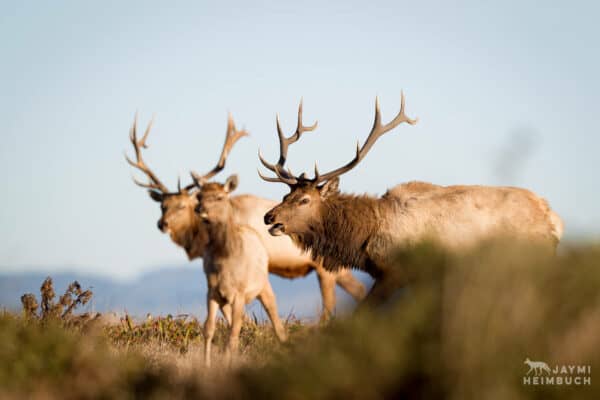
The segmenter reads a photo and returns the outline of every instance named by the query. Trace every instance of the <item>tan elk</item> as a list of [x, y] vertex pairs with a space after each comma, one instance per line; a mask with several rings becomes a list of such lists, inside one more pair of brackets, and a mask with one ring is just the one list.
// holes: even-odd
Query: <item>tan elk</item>
[[259, 154], [262, 164], [277, 175], [272, 178], [261, 175], [264, 180], [288, 184], [290, 190], [281, 203], [265, 214], [264, 219], [272, 235], [288, 235], [301, 247], [311, 252], [314, 258], [323, 260], [324, 268], [334, 270], [340, 265], [352, 266], [367, 272], [375, 279], [375, 284], [367, 296], [368, 300], [375, 304], [384, 300], [402, 283], [400, 268], [393, 263], [393, 252], [424, 240], [433, 240], [449, 249], [464, 249], [483, 239], [498, 236], [545, 242], [554, 250], [562, 235], [563, 225], [559, 216], [550, 209], [547, 202], [528, 190], [512, 187], [468, 186], [440, 186], [423, 182], [410, 182], [393, 187], [380, 197], [339, 193], [339, 175], [351, 170], [363, 159], [379, 137], [402, 123], [413, 125], [418, 121], [405, 116], [405, 99], [402, 93], [400, 112], [388, 124], [382, 125], [378, 99], [376, 103], [374, 124], [364, 144], [357, 148], [355, 157], [346, 165], [324, 174], [320, 174], [315, 164], [314, 178], [308, 178], [304, 173], [298, 176], [283, 168], [287, 155], [287, 146], [300, 138], [285, 138], [277, 124], [280, 146], [280, 156], [277, 165], [270, 164]]
[[[232, 211], [236, 221], [253, 227], [260, 235], [267, 249], [269, 272], [282, 277], [291, 279], [303, 277], [313, 271], [317, 273], [323, 304], [323, 318], [329, 317], [335, 308], [335, 284], [339, 285], [357, 300], [361, 300], [365, 294], [365, 288], [347, 269], [336, 272], [330, 272], [324, 269], [321, 264], [312, 260], [310, 256], [301, 250], [287, 237], [272, 237], [263, 222], [263, 215], [277, 204], [277, 202], [252, 195], [245, 194], [230, 197]], [[184, 248], [190, 260], [203, 257], [208, 238], [206, 228], [201, 219], [194, 211], [198, 203], [196, 195], [200, 190], [192, 183], [182, 188], [179, 183], [177, 191], [171, 192], [166, 187], [145, 163], [142, 154], [142, 149], [147, 147], [146, 141], [152, 126], [152, 120], [140, 140], [137, 135], [137, 117], [130, 132], [130, 139], [135, 152], [136, 160], [126, 159], [130, 164], [147, 175], [150, 183], [144, 183], [134, 180], [136, 184], [148, 189], [151, 198], [160, 203], [161, 215], [157, 225], [159, 230], [170, 235], [172, 241], [179, 246]], [[228, 121], [226, 138], [218, 164], [211, 172], [211, 179], [224, 168], [227, 156], [235, 142], [248, 133], [237, 129], [230, 114]]]
[[210, 366], [211, 345], [215, 330], [217, 309], [220, 308], [230, 324], [230, 333], [226, 356], [230, 361], [232, 354], [237, 351], [245, 304], [257, 298], [265, 308], [280, 341], [286, 341], [285, 330], [279, 318], [274, 294], [268, 278], [268, 253], [258, 232], [249, 226], [236, 222], [229, 195], [238, 184], [235, 176], [228, 178], [225, 184], [207, 182], [204, 176], [195, 176], [195, 182], [202, 190], [197, 193], [198, 204], [196, 210], [205, 225], [208, 239], [204, 252], [204, 271], [206, 275], [208, 287], [207, 298], [207, 316], [205, 326], [205, 365]]

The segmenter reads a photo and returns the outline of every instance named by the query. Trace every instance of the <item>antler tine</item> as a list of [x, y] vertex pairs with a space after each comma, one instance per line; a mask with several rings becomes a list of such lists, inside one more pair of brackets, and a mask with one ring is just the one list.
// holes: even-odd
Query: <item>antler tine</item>
[[196, 187], [197, 185], [194, 180], [193, 178], [191, 183], [187, 185], [182, 188], [181, 185], [181, 179], [182, 178], [178, 177], [177, 187], [178, 191], [178, 193], [186, 192]]
[[282, 168], [278, 168], [274, 171], [280, 181], [289, 185], [294, 185], [298, 183], [298, 180], [289, 169], [287, 171]]
[[238, 140], [245, 136], [249, 136], [249, 133], [245, 129], [237, 130], [231, 113], [228, 116], [228, 122], [225, 140], [220, 157], [215, 167], [206, 174], [202, 175], [192, 171], [191, 174], [195, 184], [200, 186], [202, 183], [210, 179], [224, 169], [226, 161], [230, 151]]
[[[146, 143], [147, 138], [153, 125], [154, 121], [154, 115], [153, 115], [146, 129], [142, 138], [139, 142], [139, 145], [144, 148], [148, 148], [148, 146]], [[136, 118], [137, 120], [137, 116], [136, 114]]]
[[379, 100], [376, 96], [375, 107], [375, 116], [373, 126], [366, 140], [362, 147], [357, 146], [356, 154], [353, 160], [341, 167], [328, 173], [319, 175], [317, 173], [313, 181], [318, 182], [322, 182], [327, 181], [348, 171], [355, 167], [366, 155], [377, 140], [381, 136], [404, 122], [413, 125], [418, 122], [418, 118], [412, 119], [406, 116], [405, 111], [405, 100], [404, 93], [401, 91], [401, 105], [399, 113], [391, 121], [382, 126]]
[[163, 193], [168, 193], [168, 189], [158, 178], [145, 163], [142, 157], [141, 148], [147, 148], [148, 146], [146, 143], [147, 138], [153, 125], [154, 117], [150, 121], [142, 139], [138, 140], [137, 137], [137, 113], [136, 113], [132, 127], [130, 130], [130, 140], [134, 148], [136, 159], [136, 163], [125, 154], [126, 161], [133, 167], [138, 169], [147, 175], [150, 181], [148, 184], [144, 184], [138, 181], [134, 178], [134, 182], [139, 186], [159, 191]]
[[319, 180], [320, 175], [318, 169], [317, 163], [315, 160], [314, 171], [314, 180], [317, 181]]
[[257, 170], [259, 177], [268, 182], [283, 182], [277, 177], [270, 177], [263, 175], [259, 169], [257, 169]]
[[261, 163], [268, 169], [272, 171], [273, 171], [277, 168], [276, 167], [275, 165], [268, 162], [263, 158], [260, 148], [259, 148], [258, 152], [258, 156]]
[[160, 186], [155, 184], [151, 182], [147, 183], [144, 183], [139, 181], [134, 177], [132, 177], [132, 179], [136, 185], [137, 185], [144, 188], [156, 190], [161, 191], [162, 193], [166, 193], [161, 190]]

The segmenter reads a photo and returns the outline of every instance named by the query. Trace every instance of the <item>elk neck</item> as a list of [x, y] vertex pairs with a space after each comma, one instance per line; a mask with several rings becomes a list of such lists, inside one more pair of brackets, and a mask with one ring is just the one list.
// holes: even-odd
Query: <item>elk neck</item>
[[208, 245], [213, 255], [224, 257], [232, 253], [238, 246], [239, 238], [238, 238], [236, 226], [232, 214], [221, 220], [215, 220], [206, 225], [209, 240]]
[[206, 231], [202, 224], [202, 222], [199, 217], [194, 216], [193, 222], [187, 225], [178, 227], [172, 230], [171, 235], [172, 241], [185, 249], [187, 255], [190, 260], [203, 256], [203, 252], [206, 241]]
[[363, 270], [369, 270], [370, 262], [365, 250], [370, 239], [377, 229], [381, 213], [381, 205], [379, 199], [366, 195], [337, 194], [325, 199], [322, 203], [319, 216], [309, 222], [309, 230], [296, 236], [295, 241], [306, 250], [311, 252], [313, 259], [322, 258], [324, 267], [329, 270], [333, 270], [340, 265], [344, 265]]

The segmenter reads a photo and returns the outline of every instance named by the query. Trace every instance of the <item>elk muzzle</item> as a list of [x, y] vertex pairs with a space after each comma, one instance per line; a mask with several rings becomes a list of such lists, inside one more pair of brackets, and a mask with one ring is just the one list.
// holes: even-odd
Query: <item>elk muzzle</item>
[[204, 209], [201, 204], [198, 204], [195, 208], [194, 210], [197, 215], [201, 218], [202, 222], [206, 224], [207, 223], [209, 222], [209, 217], [208, 213]]
[[279, 236], [285, 234], [284, 225], [280, 223], [275, 223], [275, 217], [272, 209], [271, 211], [267, 212], [264, 217], [264, 223], [267, 225], [273, 225], [268, 229], [269, 233], [273, 236]]
[[264, 216], [264, 222], [266, 225], [270, 225], [273, 224], [275, 219], [272, 211], [268, 211]]

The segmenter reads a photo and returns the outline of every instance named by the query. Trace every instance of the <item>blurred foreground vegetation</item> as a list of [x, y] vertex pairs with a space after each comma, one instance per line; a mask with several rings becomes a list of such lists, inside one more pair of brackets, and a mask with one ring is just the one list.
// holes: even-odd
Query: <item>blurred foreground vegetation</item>
[[[46, 301], [50, 314], [38, 313], [29, 296], [24, 302], [23, 316], [0, 314], [0, 398], [240, 398], [281, 399], [328, 398], [397, 398], [401, 397], [515, 399], [600, 398], [600, 375], [594, 375], [600, 368], [600, 247], [591, 245], [563, 249], [559, 256], [552, 256], [534, 247], [494, 242], [464, 255], [451, 255], [427, 245], [397, 255], [398, 266], [405, 269], [410, 284], [385, 306], [331, 322], [326, 326], [316, 326], [293, 320], [286, 322], [291, 341], [283, 345], [277, 342], [268, 324], [247, 318], [242, 333], [240, 359], [231, 367], [217, 363], [211, 370], [202, 367], [202, 329], [198, 320], [186, 316], [148, 317], [140, 321], [127, 317], [110, 322], [98, 316], [87, 317], [84, 323], [74, 324], [73, 305], [84, 291], [73, 287], [70, 299], [58, 300], [63, 312], [51, 301]], [[556, 365], [591, 365], [591, 386], [529, 386], [522, 383], [528, 368], [524, 363], [526, 358], [547, 362], [552, 369]], [[221, 322], [216, 339], [216, 348], [222, 348], [227, 338], [227, 328]]]

